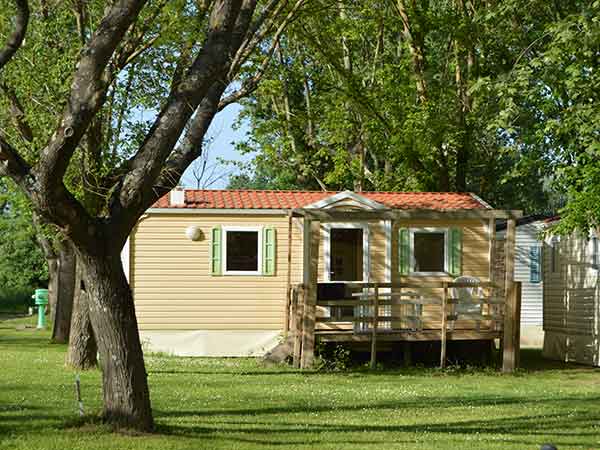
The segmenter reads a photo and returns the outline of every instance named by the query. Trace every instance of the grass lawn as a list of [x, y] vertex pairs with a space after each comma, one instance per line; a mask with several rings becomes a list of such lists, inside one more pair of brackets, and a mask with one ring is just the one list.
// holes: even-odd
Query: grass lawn
[[[102, 425], [78, 425], [74, 392], [75, 372], [63, 368], [65, 346], [48, 344], [48, 333], [31, 329], [16, 331], [16, 326], [25, 322], [33, 324], [35, 319], [0, 320], [0, 449], [245, 449], [268, 448], [291, 449], [391, 449], [538, 449], [541, 443], [552, 442], [561, 450], [569, 448], [600, 449], [600, 371], [588, 368], [544, 362], [536, 351], [523, 352], [525, 369], [516, 375], [504, 376], [490, 371], [466, 372], [429, 369], [368, 372], [324, 373], [300, 372], [287, 367], [265, 367], [255, 359], [180, 358], [151, 355], [146, 358], [157, 430], [156, 434], [139, 436], [111, 433]], [[91, 414], [99, 410], [101, 397], [99, 372], [94, 371], [81, 374], [85, 410]]]

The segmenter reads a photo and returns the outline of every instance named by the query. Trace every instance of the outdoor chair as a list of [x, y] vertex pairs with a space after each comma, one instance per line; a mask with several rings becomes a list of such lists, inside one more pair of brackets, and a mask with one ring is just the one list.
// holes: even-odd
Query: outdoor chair
[[[468, 285], [472, 285], [472, 287], [468, 286], [464, 287], [453, 287], [453, 296], [457, 301], [458, 303], [453, 304], [452, 315], [482, 315], [482, 304], [483, 292], [480, 286], [481, 281], [478, 277], [464, 276], [460, 276], [455, 279], [454, 282]], [[479, 331], [480, 325], [480, 321], [477, 321], [476, 329]], [[454, 320], [451, 324], [451, 329], [454, 329]]]

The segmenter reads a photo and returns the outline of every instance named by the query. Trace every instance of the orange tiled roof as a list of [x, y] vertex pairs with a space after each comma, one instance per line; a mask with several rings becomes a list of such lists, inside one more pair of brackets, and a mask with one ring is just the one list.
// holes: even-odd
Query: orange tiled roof
[[[327, 191], [286, 191], [264, 190], [185, 190], [185, 205], [170, 205], [169, 193], [160, 199], [151, 207], [156, 208], [220, 209], [282, 209], [301, 208], [334, 195], [339, 192]], [[490, 208], [487, 204], [472, 194], [468, 193], [444, 192], [360, 192], [359, 195], [394, 209], [421, 209], [438, 210], [461, 209], [483, 209]]]

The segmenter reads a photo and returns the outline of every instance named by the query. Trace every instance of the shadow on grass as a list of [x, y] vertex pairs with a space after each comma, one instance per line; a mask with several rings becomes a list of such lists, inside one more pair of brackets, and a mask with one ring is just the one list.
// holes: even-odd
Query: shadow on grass
[[[161, 434], [191, 437], [215, 437], [220, 434], [222, 439], [235, 442], [249, 442], [266, 445], [298, 445], [367, 443], [388, 444], [399, 442], [396, 433], [418, 434], [440, 434], [461, 437], [478, 435], [478, 441], [485, 441], [485, 434], [498, 441], [530, 446], [538, 445], [550, 438], [557, 439], [563, 446], [586, 446], [596, 441], [597, 433], [593, 431], [580, 431], [581, 426], [591, 428], [600, 419], [600, 415], [582, 412], [574, 414], [567, 412], [554, 414], [511, 417], [502, 417], [493, 419], [459, 420], [443, 423], [430, 422], [419, 424], [393, 425], [377, 425], [366, 423], [357, 424], [292, 422], [244, 422], [238, 421], [218, 422], [214, 427], [192, 424], [188, 426], [182, 425], [159, 424], [156, 431]], [[372, 439], [382, 434], [387, 437], [379, 440]], [[336, 439], [336, 434], [349, 435], [340, 439]], [[365, 436], [365, 433], [378, 433], [374, 435]], [[408, 437], [407, 442], [415, 442]], [[362, 441], [363, 436], [367, 438], [366, 442]]]
[[[402, 442], [415, 443], [415, 435], [421, 438], [430, 434], [447, 435], [448, 444], [475, 436], [481, 444], [489, 434], [489, 439], [534, 448], [551, 438], [562, 446], [593, 448], [596, 443], [598, 434], [594, 429], [600, 419], [600, 412], [596, 406], [600, 403], [600, 396], [590, 397], [529, 398], [515, 397], [492, 398], [481, 396], [457, 396], [447, 398], [423, 397], [413, 400], [400, 400], [344, 405], [322, 405], [292, 404], [288, 406], [221, 410], [194, 410], [154, 411], [157, 422], [155, 435], [215, 440], [231, 443], [246, 443], [287, 447], [330, 445], [381, 445]], [[45, 408], [15, 404], [0, 407], [0, 436], [27, 431], [29, 433], [55, 428], [80, 433], [93, 432], [109, 433], [113, 431], [132, 436], [149, 436], [110, 428], [97, 416], [89, 415], [84, 418], [73, 417], [65, 422], [65, 417], [46, 413]], [[429, 419], [421, 423], [397, 424], [393, 423], [379, 424], [379, 417], [391, 417], [388, 410], [395, 410], [396, 417], [410, 417], [416, 410], [431, 409], [433, 418], [436, 411], [455, 407], [468, 408], [524, 405], [529, 403], [540, 404], [550, 413], [519, 416], [461, 420], [460, 415], [445, 423]], [[335, 413], [331, 418], [317, 418], [314, 413]], [[516, 414], [514, 408], [509, 412], [500, 411], [495, 414]], [[365, 417], [363, 411], [371, 411], [373, 415]]]
[[[180, 374], [195, 375], [217, 375], [215, 374], [238, 376], [277, 376], [292, 375], [311, 376], [336, 375], [356, 377], [365, 377], [399, 375], [406, 376], [419, 376], [468, 375], [472, 374], [491, 375], [500, 375], [499, 369], [491, 366], [483, 367], [473, 366], [459, 367], [451, 366], [444, 370], [434, 367], [415, 366], [411, 367], [385, 366], [381, 369], [373, 371], [363, 367], [352, 368], [344, 371], [335, 371], [303, 370], [293, 369], [289, 366], [283, 365], [280, 370], [258, 368], [254, 370], [235, 370], [217, 367], [210, 369], [188, 370], [166, 369], [149, 369], [147, 373], [159, 375], [176, 375]], [[591, 367], [579, 364], [550, 360], [543, 358], [541, 349], [522, 349], [521, 354], [521, 367], [517, 374], [562, 370], [567, 371], [600, 371], [600, 368]]]
[[447, 397], [443, 399], [423, 397], [413, 400], [396, 400], [363, 404], [343, 405], [331, 405], [314, 406], [303, 404], [292, 404], [288, 406], [259, 408], [231, 409], [156, 411], [156, 417], [174, 417], [178, 418], [193, 417], [238, 416], [253, 416], [266, 415], [324, 413], [331, 412], [338, 413], [371, 410], [394, 410], [405, 409], [409, 413], [416, 410], [427, 409], [460, 407], [464, 408], [495, 407], [504, 405], [553, 404], [557, 407], [572, 406], [576, 403], [580, 405], [586, 404], [595, 405], [600, 402], [600, 396], [586, 397], [565, 397], [549, 399], [545, 398], [501, 397], [492, 398], [488, 396], [470, 397], [460, 396], [458, 397]]
[[521, 369], [527, 372], [536, 372], [552, 370], [591, 370], [589, 371], [599, 370], [599, 368], [571, 362], [568, 363], [561, 361], [547, 359], [543, 357], [541, 349], [521, 349], [520, 359], [521, 361]]
[[47, 333], [40, 331], [38, 335], [36, 331], [29, 331], [29, 330], [22, 333], [28, 333], [21, 336], [12, 334], [13, 335], [0, 335], [0, 346], [13, 347], [8, 350], [12, 352], [12, 348], [17, 347], [21, 351], [25, 349], [32, 350], [39, 350], [42, 348], [46, 348], [57, 349], [61, 351], [65, 350], [67, 348], [67, 344], [61, 344], [53, 343]]

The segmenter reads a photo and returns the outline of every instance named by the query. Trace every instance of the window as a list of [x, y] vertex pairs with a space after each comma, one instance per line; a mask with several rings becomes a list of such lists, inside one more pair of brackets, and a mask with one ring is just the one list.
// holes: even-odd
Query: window
[[592, 268], [597, 269], [599, 268], [599, 249], [598, 238], [594, 236], [594, 237], [591, 238], [592, 254], [592, 260], [591, 262]]
[[446, 256], [447, 240], [447, 230], [443, 229], [421, 229], [412, 231], [412, 271], [415, 273], [420, 273], [435, 274], [447, 272], [447, 260]]
[[542, 277], [541, 273], [542, 267], [542, 247], [538, 245], [530, 246], [529, 256], [530, 264], [530, 283], [538, 283], [542, 281]]
[[[401, 228], [399, 236], [399, 266], [401, 275], [421, 274], [426, 275], [446, 275], [449, 271], [449, 267], [456, 267], [456, 272], [460, 272], [460, 265], [462, 246], [462, 233], [460, 229], [436, 228]], [[449, 236], [453, 236], [452, 243], [449, 242]]]
[[262, 256], [261, 246], [262, 248], [261, 232], [260, 228], [224, 227], [224, 252], [225, 260], [224, 262], [225, 274], [255, 275], [261, 273]]
[[462, 227], [438, 228], [429, 227], [419, 228], [402, 228], [398, 229], [398, 271], [401, 276], [420, 275], [447, 276], [459, 277], [462, 273], [463, 255], [463, 231]]

